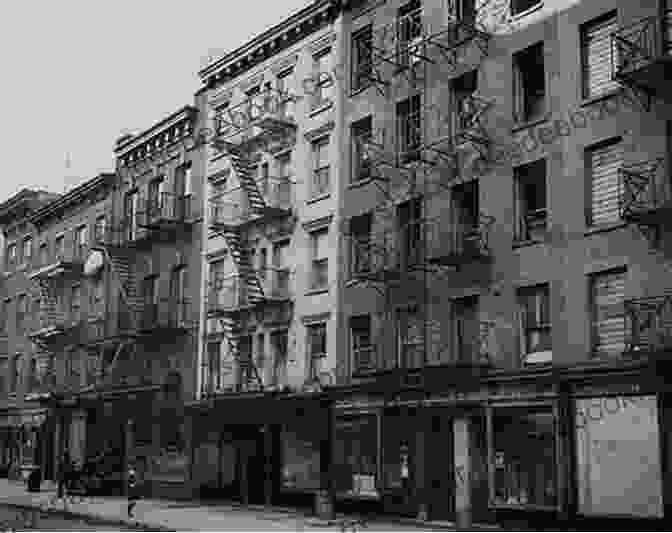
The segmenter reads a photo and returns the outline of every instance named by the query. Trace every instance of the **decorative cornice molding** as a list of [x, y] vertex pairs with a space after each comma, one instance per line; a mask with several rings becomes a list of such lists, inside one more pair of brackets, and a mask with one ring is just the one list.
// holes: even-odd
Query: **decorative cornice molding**
[[315, 55], [321, 51], [325, 48], [333, 45], [336, 40], [336, 33], [332, 31], [326, 35], [324, 35], [312, 42], [308, 44], [307, 48], [311, 54]]
[[209, 96], [208, 101], [211, 107], [216, 108], [228, 102], [232, 99], [233, 95], [233, 89], [230, 87], [225, 87], [214, 92]]
[[236, 85], [236, 88], [243, 92], [246, 92], [252, 88], [259, 85], [263, 82], [264, 74], [263, 72], [256, 74], [251, 77], [241, 81]]
[[305, 139], [311, 142], [330, 133], [334, 129], [335, 125], [335, 120], [331, 120], [318, 127], [305, 133], [304, 136]]
[[271, 66], [271, 72], [276, 76], [290, 68], [294, 68], [298, 61], [299, 56], [298, 52], [293, 54], [278, 61]]
[[311, 233], [318, 230], [326, 228], [330, 225], [334, 217], [333, 213], [307, 222], [302, 223], [302, 226], [306, 232]]

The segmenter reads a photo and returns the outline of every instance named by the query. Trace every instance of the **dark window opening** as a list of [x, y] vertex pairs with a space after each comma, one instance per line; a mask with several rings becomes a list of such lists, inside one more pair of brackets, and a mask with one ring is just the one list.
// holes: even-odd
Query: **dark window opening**
[[546, 172], [546, 161], [542, 159], [519, 167], [515, 170], [515, 181], [517, 189], [518, 204], [517, 239], [525, 241], [542, 239], [547, 226]]
[[544, 42], [530, 46], [514, 55], [515, 102], [516, 106], [516, 121], [521, 122], [526, 122], [540, 118], [545, 112], [545, 93]]

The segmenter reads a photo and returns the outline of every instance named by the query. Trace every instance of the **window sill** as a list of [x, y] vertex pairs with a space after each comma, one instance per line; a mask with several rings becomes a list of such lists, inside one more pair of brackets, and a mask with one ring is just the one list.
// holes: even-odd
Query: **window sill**
[[512, 247], [515, 249], [524, 248], [533, 246], [538, 245], [545, 244], [545, 241], [539, 240], [526, 240], [514, 239]]
[[622, 93], [622, 90], [619, 86], [619, 88], [611, 90], [601, 94], [589, 97], [586, 97], [581, 100], [580, 107], [586, 107], [617, 97]]
[[594, 234], [604, 233], [624, 228], [630, 225], [626, 222], [622, 221], [615, 222], [591, 227], [585, 230], [584, 236], [590, 236]]
[[511, 129], [511, 133], [515, 134], [519, 132], [530, 128], [535, 127], [544, 123], [550, 121], [551, 114], [547, 112], [542, 116], [525, 121], [517, 121], [514, 117], [514, 124]]
[[321, 287], [323, 288], [316, 288], [306, 291], [305, 295], [308, 296], [316, 295], [321, 294], [328, 293], [330, 288], [326, 287]]
[[312, 109], [309, 113], [309, 117], [313, 117], [329, 109], [333, 106], [333, 102], [331, 101], [327, 101]]
[[374, 181], [372, 176], [368, 176], [370, 177], [366, 177], [358, 179], [354, 181], [351, 181], [347, 186], [348, 189], [354, 189], [365, 186], [369, 184]]
[[329, 198], [331, 195], [330, 191], [326, 193], [322, 194], [311, 198], [307, 200], [306, 199], [306, 204], [310, 204]]

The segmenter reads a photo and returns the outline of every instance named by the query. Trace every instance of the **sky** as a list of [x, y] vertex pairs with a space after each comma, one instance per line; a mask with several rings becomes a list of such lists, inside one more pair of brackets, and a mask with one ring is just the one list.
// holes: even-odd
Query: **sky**
[[2, 107], [1, 150], [3, 157], [3, 175], [0, 181], [0, 203], [24, 187], [44, 189], [59, 193], [104, 171], [114, 170], [113, 145], [121, 133], [142, 131], [183, 106], [193, 103], [193, 94], [200, 86], [197, 73], [211, 55], [217, 57], [236, 48], [292, 13], [310, 4], [310, 0], [195, 0], [176, 2], [156, 0], [15, 0], [3, 3], [0, 18], [0, 103]]

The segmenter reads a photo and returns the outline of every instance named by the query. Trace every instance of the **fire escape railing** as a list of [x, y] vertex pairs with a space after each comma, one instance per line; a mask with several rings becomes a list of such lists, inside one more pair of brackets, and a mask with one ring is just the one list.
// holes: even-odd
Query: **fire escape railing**
[[191, 195], [162, 192], [157, 197], [145, 199], [139, 211], [139, 224], [149, 226], [157, 223], [166, 222], [188, 222], [194, 219], [196, 211], [196, 203], [195, 198]]
[[645, 18], [620, 29], [612, 34], [612, 62], [614, 77], [619, 78], [626, 78], [631, 74], [665, 56], [669, 55], [672, 50], [672, 42], [667, 34], [669, 21], [672, 17], [672, 10], [668, 9], [664, 11], [663, 16], [658, 15]]
[[625, 301], [625, 309], [629, 331], [628, 340], [626, 347], [626, 353], [643, 352], [654, 352], [672, 349], [672, 295], [667, 294], [661, 296], [633, 299]]
[[143, 302], [134, 309], [122, 309], [118, 315], [118, 326], [120, 331], [129, 332], [148, 333], [154, 331], [177, 330], [186, 330], [193, 326], [195, 322], [194, 311], [190, 300], [185, 299], [163, 298], [154, 302]]
[[666, 174], [666, 166], [661, 158], [629, 165], [620, 169], [620, 194], [619, 204], [621, 216], [624, 220], [645, 223], [647, 219], [651, 220], [655, 213], [663, 208], [672, 206], [670, 195], [670, 189], [669, 178]]

